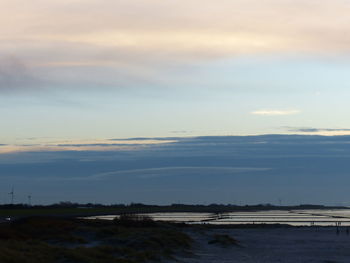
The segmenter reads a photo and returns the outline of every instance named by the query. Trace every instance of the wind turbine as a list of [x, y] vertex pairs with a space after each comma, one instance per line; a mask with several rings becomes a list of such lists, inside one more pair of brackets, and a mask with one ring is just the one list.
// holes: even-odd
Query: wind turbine
[[8, 194], [11, 195], [11, 204], [14, 204], [14, 187], [12, 187], [12, 189], [10, 193]]
[[31, 201], [32, 197], [30, 193], [27, 197], [28, 199], [28, 205], [31, 206]]

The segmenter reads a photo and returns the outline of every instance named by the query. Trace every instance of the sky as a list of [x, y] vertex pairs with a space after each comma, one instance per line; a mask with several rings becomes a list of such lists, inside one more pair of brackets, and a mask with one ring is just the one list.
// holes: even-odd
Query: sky
[[[267, 203], [279, 205], [281, 199], [282, 205], [316, 204], [331, 205], [350, 205], [349, 189], [350, 179], [349, 175], [350, 165], [350, 136], [284, 135], [261, 135], [257, 136], [218, 136], [155, 138], [151, 141], [144, 138], [134, 138], [130, 140], [111, 139], [109, 144], [91, 144], [92, 149], [87, 149], [86, 143], [69, 145], [82, 150], [67, 149], [67, 145], [55, 145], [62, 150], [48, 151], [21, 152], [0, 155], [0, 203], [10, 203], [11, 185], [15, 190], [15, 202], [27, 203], [27, 195], [32, 195], [32, 202], [36, 204], [48, 204], [64, 201], [70, 201], [84, 203], [88, 202], [110, 204], [120, 203], [129, 204], [130, 202], [162, 205], [175, 203], [196, 204], [210, 204], [214, 203], [243, 205], [248, 204], [263, 204]], [[97, 146], [104, 146], [102, 150]]]
[[[93, 153], [95, 157], [131, 151], [142, 151], [146, 148], [178, 143], [179, 138], [200, 138], [204, 136], [243, 136], [269, 134], [329, 135], [350, 135], [349, 105], [350, 36], [350, 1], [342, 0], [222, 0], [215, 2], [209, 0], [39, 0], [2, 0], [0, 14], [0, 111], [1, 115], [0, 158], [5, 160], [23, 154], [30, 160], [39, 154], [44, 159], [54, 153], [76, 154]], [[52, 171], [47, 167], [42, 167], [48, 174]], [[124, 141], [115, 143], [116, 138]]]

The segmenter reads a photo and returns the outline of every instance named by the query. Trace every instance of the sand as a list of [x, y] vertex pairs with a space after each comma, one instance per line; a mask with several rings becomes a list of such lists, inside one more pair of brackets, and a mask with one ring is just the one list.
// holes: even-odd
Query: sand
[[[263, 263], [268, 262], [321, 262], [325, 263], [338, 262], [350, 262], [350, 236], [346, 232], [346, 228], [340, 228], [340, 232], [338, 235], [335, 227], [304, 227], [300, 228], [279, 228], [231, 229], [220, 229], [201, 231], [190, 231], [188, 232], [195, 241], [193, 255], [179, 255], [177, 258], [178, 262], [198, 263], [202, 263], [255, 262]], [[220, 245], [209, 245], [207, 241], [211, 240], [214, 234], [227, 234], [239, 241], [240, 246], [235, 246], [223, 247]]]

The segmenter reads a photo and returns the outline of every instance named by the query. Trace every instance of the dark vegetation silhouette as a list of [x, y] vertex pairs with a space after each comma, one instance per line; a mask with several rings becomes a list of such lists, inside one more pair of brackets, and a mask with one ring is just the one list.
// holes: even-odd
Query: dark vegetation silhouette
[[189, 236], [173, 225], [163, 223], [159, 224], [146, 217], [137, 217], [133, 215], [123, 215], [120, 220], [111, 221], [101, 220], [90, 220], [56, 217], [33, 217], [25, 218], [4, 224], [0, 224], [0, 263], [7, 263], [86, 263], [124, 263], [155, 262], [165, 258], [171, 258], [177, 252], [187, 252], [191, 248], [192, 240]]
[[71, 208], [83, 209], [102, 208], [111, 208], [122, 211], [131, 211], [135, 210], [142, 211], [173, 212], [228, 212], [232, 211], [259, 210], [275, 210], [304, 209], [318, 209], [341, 208], [346, 208], [341, 206], [329, 206], [308, 204], [304, 204], [292, 206], [280, 206], [269, 204], [245, 205], [221, 204], [198, 205], [182, 204], [160, 205], [149, 205], [140, 203], [122, 204], [115, 204], [109, 205], [89, 203], [75, 203], [67, 201], [65, 202], [61, 202], [49, 205], [39, 205], [17, 204], [8, 204], [0, 205], [0, 209], [44, 209]]

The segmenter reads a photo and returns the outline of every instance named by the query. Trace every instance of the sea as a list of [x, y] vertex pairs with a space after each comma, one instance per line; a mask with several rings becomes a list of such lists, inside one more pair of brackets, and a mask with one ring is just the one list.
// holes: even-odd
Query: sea
[[[246, 224], [284, 224], [296, 226], [350, 226], [350, 209], [332, 209], [326, 210], [279, 210], [247, 212], [210, 213], [199, 213], [195, 212], [191, 213], [185, 212], [154, 213], [140, 214], [151, 218], [156, 221], [162, 221], [182, 223], [193, 224], [213, 224], [217, 225]], [[119, 216], [113, 215], [106, 215], [100, 216], [87, 217], [90, 219], [97, 219], [112, 220]]]

